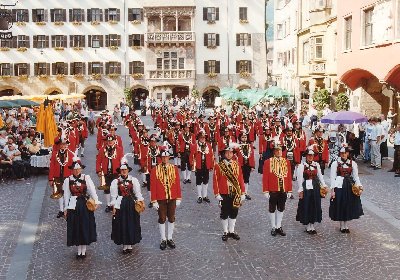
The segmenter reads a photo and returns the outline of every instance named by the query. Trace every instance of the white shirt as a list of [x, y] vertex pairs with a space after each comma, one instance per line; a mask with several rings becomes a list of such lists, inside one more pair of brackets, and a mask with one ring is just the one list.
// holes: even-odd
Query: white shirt
[[[299, 164], [296, 171], [298, 190], [299, 193], [304, 191], [303, 186], [304, 179], [303, 172], [304, 174], [305, 165], [309, 165], [308, 164], [304, 162], [300, 164]], [[322, 175], [319, 163], [313, 161], [311, 164], [312, 166], [316, 166], [318, 179], [319, 179], [322, 186], [326, 186], [326, 184]], [[312, 188], [312, 182], [306, 182], [306, 187], [308, 190], [310, 185]], [[313, 168], [314, 167], [310, 167], [311, 171]], [[309, 181], [313, 181], [311, 180], [306, 180]]]
[[385, 142], [387, 140], [389, 131], [389, 126], [390, 126], [388, 121], [384, 120], [381, 122], [382, 130], [382, 137], [383, 137], [382, 141]]
[[369, 139], [373, 141], [376, 141], [378, 136], [380, 135], [380, 132], [378, 132], [378, 128], [377, 125], [372, 125], [369, 133], [369, 137], [370, 137]]
[[[120, 177], [112, 181], [110, 188], [111, 199], [111, 203], [110, 204], [116, 209], [120, 209], [121, 202], [123, 197], [118, 195], [118, 180]], [[144, 201], [144, 199], [141, 193], [141, 188], [138, 179], [130, 175], [128, 175], [127, 180], [128, 180], [132, 181], [133, 187], [133, 191], [138, 201]]]
[[[64, 196], [64, 210], [65, 212], [68, 208], [69, 209], [75, 210], [76, 206], [77, 196], [72, 196], [70, 190], [69, 185], [70, 177], [72, 181], [73, 178], [75, 178], [72, 175], [70, 176], [64, 180], [63, 187], [64, 193], [63, 198]], [[95, 186], [89, 175], [81, 174], [79, 178], [86, 181], [87, 191], [87, 193], [91, 198], [95, 200], [95, 204], [97, 205], [102, 204], [98, 199]], [[81, 183], [76, 183], [79, 184]]]
[[395, 132], [394, 145], [400, 145], [400, 132], [398, 131]]
[[[331, 189], [336, 188], [342, 188], [344, 177], [338, 176], [337, 177], [337, 173], [338, 161], [342, 161], [340, 157], [338, 160], [333, 162], [331, 166], [330, 180], [331, 184]], [[356, 185], [361, 186], [361, 183], [358, 174], [358, 166], [356, 162], [348, 159], [344, 165], [342, 166], [344, 167], [348, 167], [351, 161], [352, 171], [352, 176], [354, 180]]]

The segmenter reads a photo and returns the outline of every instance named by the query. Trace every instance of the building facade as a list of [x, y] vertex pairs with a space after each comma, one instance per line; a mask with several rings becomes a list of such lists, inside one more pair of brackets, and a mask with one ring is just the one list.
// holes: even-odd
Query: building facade
[[11, 13], [14, 20], [12, 39], [0, 41], [0, 95], [11, 94], [70, 94], [81, 93], [86, 95], [89, 106], [94, 109], [111, 108], [125, 97], [124, 92], [131, 91], [134, 101], [147, 96], [163, 99], [175, 96], [184, 97], [195, 91], [203, 95], [210, 105], [223, 87], [250, 88], [264, 88], [267, 80], [265, 29], [265, 3], [257, 0], [226, 0], [222, 1], [200, 0], [174, 0], [168, 1], [146, 0], [115, 0], [65, 1], [62, 6], [49, 0], [36, 1], [20, 1]]
[[297, 71], [296, 67], [297, 59], [297, 36], [298, 24], [297, 22], [298, 14], [297, 10], [298, 6], [298, 0], [275, 0], [274, 7], [274, 33], [273, 56], [274, 59], [273, 64], [272, 75], [276, 85], [289, 92], [294, 93], [296, 89], [296, 83]]
[[399, 118], [400, 94], [400, 60], [399, 56], [400, 50], [400, 0], [355, 0], [344, 3], [339, 2], [338, 9], [338, 74], [341, 82], [348, 88], [351, 109], [361, 112], [369, 116], [387, 113], [390, 107], [394, 108]]
[[298, 52], [297, 71], [298, 78], [297, 81], [296, 100], [303, 100], [303, 107], [307, 107], [307, 103], [312, 102], [312, 96], [314, 92], [320, 89], [326, 89], [334, 96], [340, 90], [337, 77], [337, 1], [321, 0], [312, 1], [304, 0], [299, 0], [298, 13], [299, 29], [297, 35], [297, 48]]

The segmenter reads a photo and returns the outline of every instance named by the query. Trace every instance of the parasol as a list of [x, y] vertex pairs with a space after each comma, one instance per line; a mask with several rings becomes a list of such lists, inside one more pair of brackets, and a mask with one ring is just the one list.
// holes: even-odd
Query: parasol
[[8, 102], [14, 103], [23, 107], [28, 107], [39, 106], [40, 104], [36, 102], [30, 100], [20, 99], [14, 99], [16, 100], [11, 100]]
[[321, 123], [334, 124], [349, 124], [367, 122], [368, 118], [362, 114], [356, 112], [350, 111], [341, 111], [339, 112], [333, 112], [321, 118]]
[[10, 102], [12, 101], [1, 100], [0, 103], [0, 108], [17, 108], [21, 107], [20, 105]]

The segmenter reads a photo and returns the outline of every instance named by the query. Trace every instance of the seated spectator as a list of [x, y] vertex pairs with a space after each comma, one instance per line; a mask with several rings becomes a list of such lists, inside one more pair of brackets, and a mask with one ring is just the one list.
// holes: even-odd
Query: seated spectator
[[2, 130], [4, 131], [0, 131], [0, 148], [4, 148], [7, 142], [6, 131]]
[[27, 148], [30, 154], [32, 155], [36, 154], [40, 151], [41, 147], [41, 146], [40, 142], [39, 144], [36, 138], [33, 138], [32, 143], [28, 145], [27, 144]]
[[31, 155], [28, 149], [24, 144], [23, 142], [19, 142], [18, 149], [19, 150], [21, 154], [21, 158], [24, 164], [25, 170], [24, 178], [30, 177], [31, 173], [31, 168], [30, 161]]
[[[27, 166], [22, 160], [21, 156], [21, 152], [16, 148], [15, 144], [11, 143], [8, 143], [6, 148], [5, 151], [6, 156], [11, 160], [12, 160], [12, 167], [13, 171], [17, 178], [17, 180], [24, 180], [24, 177], [27, 172], [26, 171], [26, 166]], [[30, 164], [29, 167], [30, 169]]]

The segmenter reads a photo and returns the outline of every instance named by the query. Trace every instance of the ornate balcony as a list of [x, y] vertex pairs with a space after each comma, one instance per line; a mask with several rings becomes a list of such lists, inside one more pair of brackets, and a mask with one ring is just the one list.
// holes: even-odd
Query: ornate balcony
[[149, 79], [194, 79], [195, 77], [195, 70], [156, 70], [152, 71], [149, 71]]
[[195, 33], [191, 31], [173, 31], [171, 32], [157, 32], [147, 33], [147, 43], [150, 47], [150, 45], [155, 45], [153, 46], [159, 45], [163, 46], [164, 45], [181, 44], [186, 45], [194, 45], [195, 39]]
[[312, 63], [311, 65], [310, 63], [309, 74], [324, 74], [326, 70], [326, 66], [325, 63]]

